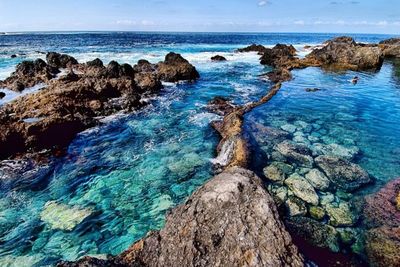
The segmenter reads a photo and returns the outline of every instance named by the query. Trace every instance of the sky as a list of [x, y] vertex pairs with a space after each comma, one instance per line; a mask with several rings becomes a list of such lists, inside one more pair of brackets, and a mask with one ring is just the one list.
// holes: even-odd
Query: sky
[[189, 31], [212, 32], [324, 32], [347, 33], [379, 33], [400, 34], [400, 0], [201, 0], [195, 1], [189, 0], [71, 0], [0, 0], [0, 31], [4, 32], [25, 31]]

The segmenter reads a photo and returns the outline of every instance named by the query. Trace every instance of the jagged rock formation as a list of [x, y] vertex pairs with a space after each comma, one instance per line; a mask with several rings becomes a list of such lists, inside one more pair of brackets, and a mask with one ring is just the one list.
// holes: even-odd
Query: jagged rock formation
[[150, 233], [147, 237], [137, 242], [130, 248], [120, 255], [104, 260], [85, 258], [75, 263], [60, 263], [59, 266], [170, 266], [304, 266], [303, 260], [297, 249], [292, 243], [291, 238], [284, 228], [272, 199], [264, 188], [261, 180], [252, 172], [238, 168], [232, 168], [216, 176], [198, 190], [183, 204], [174, 209], [167, 215], [165, 227], [159, 231]]
[[227, 59], [225, 57], [218, 55], [211, 57], [211, 60], [214, 61], [227, 61]]

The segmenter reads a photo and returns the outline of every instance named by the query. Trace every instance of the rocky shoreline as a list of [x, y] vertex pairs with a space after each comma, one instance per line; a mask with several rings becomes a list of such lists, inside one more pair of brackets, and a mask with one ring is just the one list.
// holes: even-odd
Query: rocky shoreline
[[[297, 57], [293, 46], [277, 44], [273, 49], [254, 44], [237, 52], [257, 51], [261, 56], [260, 63], [275, 68], [265, 76], [274, 84], [263, 98], [239, 107], [222, 98], [216, 98], [210, 102], [208, 109], [222, 116], [224, 120], [213, 122], [213, 126], [222, 137], [217, 149], [218, 155], [214, 161], [218, 174], [197, 190], [186, 202], [168, 213], [165, 226], [162, 230], [151, 233], [120, 255], [105, 258], [86, 257], [74, 263], [62, 262], [58, 266], [208, 266], [213, 265], [232, 266], [302, 266], [308, 264], [290, 236], [331, 252], [350, 252], [362, 254], [364, 239], [368, 259], [373, 266], [396, 266], [398, 261], [400, 198], [398, 180], [391, 182], [380, 192], [364, 201], [353, 201], [353, 193], [374, 180], [370, 175], [352, 160], [358, 153], [357, 147], [350, 149], [337, 145], [329, 146], [319, 143], [319, 137], [309, 134], [319, 127], [300, 121], [284, 125], [280, 129], [254, 124], [255, 138], [260, 135], [259, 141], [270, 157], [264, 169], [264, 182], [248, 169], [251, 155], [247, 138], [244, 133], [244, 115], [256, 107], [265, 104], [279, 92], [281, 83], [292, 79], [291, 71], [298, 68], [317, 67], [332, 70], [379, 70], [385, 58], [400, 57], [400, 40], [389, 40], [377, 45], [356, 44], [350, 37], [340, 37], [326, 42], [322, 47], [315, 49], [304, 58]], [[32, 152], [25, 148], [33, 148], [35, 152], [46, 148], [55, 151], [66, 147], [76, 133], [97, 124], [96, 117], [108, 115], [121, 111], [132, 111], [142, 106], [141, 97], [156, 93], [161, 89], [161, 81], [196, 80], [199, 76], [193, 66], [179, 55], [172, 53], [166, 56], [165, 61], [155, 65], [143, 60], [133, 67], [112, 62], [105, 68], [99, 59], [81, 65], [65, 55], [48, 56], [47, 63], [39, 61], [17, 67], [16, 73], [2, 83], [17, 91], [43, 81], [49, 85], [38, 93], [13, 102], [2, 108], [1, 118], [4, 135], [0, 138], [0, 151], [10, 151], [6, 145], [17, 142], [17, 148], [1, 158], [15, 157], [20, 153]], [[63, 141], [43, 140], [43, 136], [53, 135], [65, 126], [72, 131]], [[54, 80], [54, 68], [72, 68], [64, 78]], [[28, 127], [20, 121], [31, 118], [41, 119]], [[339, 263], [355, 266], [363, 263], [346, 259], [341, 262], [338, 257]], [[365, 237], [359, 229], [365, 221], [369, 229]], [[25, 79], [27, 73], [32, 73], [29, 78], [18, 84], [18, 80]], [[34, 112], [28, 111], [25, 105], [34, 108]], [[72, 99], [79, 99], [79, 103], [72, 103]], [[60, 103], [67, 103], [61, 110]], [[116, 98], [118, 103], [109, 103]]]

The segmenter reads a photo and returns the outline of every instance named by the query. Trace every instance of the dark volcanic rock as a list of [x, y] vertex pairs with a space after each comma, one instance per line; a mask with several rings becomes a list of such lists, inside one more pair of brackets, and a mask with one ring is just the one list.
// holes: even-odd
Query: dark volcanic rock
[[214, 99], [209, 102], [207, 106], [207, 110], [222, 116], [226, 115], [230, 113], [234, 110], [235, 106], [227, 99], [223, 97], [215, 97]]
[[87, 62], [86, 65], [90, 67], [100, 67], [98, 68], [104, 67], [104, 65], [102, 61], [103, 60], [101, 60], [98, 58], [95, 59]]
[[54, 52], [49, 52], [46, 56], [46, 60], [49, 66], [53, 67], [54, 68], [66, 68], [71, 67], [78, 64], [78, 61], [74, 58], [71, 56], [65, 54], [61, 54]]
[[19, 92], [25, 89], [25, 88], [34, 86], [40, 83], [45, 83], [52, 79], [57, 71], [48, 66], [43, 60], [39, 59], [33, 61], [24, 61], [17, 65], [15, 72], [12, 73], [11, 76], [2, 82], [0, 80], [0, 87], [5, 87], [15, 91]]
[[265, 52], [267, 48], [261, 45], [253, 44], [247, 47], [236, 50], [238, 52], [257, 52], [261, 55]]
[[156, 71], [155, 64], [151, 64], [149, 61], [142, 59], [138, 61], [138, 62], [134, 67], [134, 71], [137, 72], [154, 72]]
[[0, 92], [0, 99], [4, 98], [6, 95], [4, 92]]
[[183, 205], [179, 206], [167, 215], [165, 227], [159, 231], [150, 233], [147, 237], [135, 243], [131, 248], [114, 258], [99, 262], [90, 258], [85, 258], [75, 263], [62, 263], [58, 266], [108, 266], [151, 266], [291, 266], [304, 266], [304, 262], [297, 249], [293, 244], [280, 219], [273, 200], [264, 188], [261, 180], [251, 172], [240, 168], [233, 168], [215, 177], [195, 192]]
[[16, 58], [18, 56], [14, 54], [10, 56], [12, 57], [10, 58]]
[[386, 58], [400, 58], [400, 38], [393, 38], [391, 39], [385, 40], [379, 43], [379, 47], [383, 50], [383, 53]]
[[218, 55], [211, 57], [211, 60], [214, 61], [226, 61], [227, 59], [225, 57]]
[[157, 71], [157, 74], [162, 81], [169, 82], [176, 82], [182, 80], [193, 81], [199, 78], [200, 76], [195, 67], [191, 64], [179, 54], [171, 52], [171, 53], [167, 54], [164, 62], [158, 63], [156, 67]]
[[296, 54], [296, 50], [292, 45], [278, 44], [275, 47], [266, 49], [263, 54], [261, 58], [261, 64], [266, 65], [268, 65], [276, 68], [280, 67], [284, 67], [288, 64], [286, 63], [295, 59]]
[[292, 79], [292, 75], [290, 71], [287, 69], [283, 68], [279, 68], [269, 72], [264, 75], [261, 76], [263, 77], [267, 77], [270, 82], [275, 83], [281, 82], [288, 81]]
[[346, 191], [352, 191], [361, 187], [362, 186], [371, 182], [371, 178], [368, 173], [359, 166], [346, 160], [342, 159], [332, 156], [320, 156], [315, 159], [315, 162], [319, 168], [323, 170], [332, 183], [337, 186], [337, 187]]
[[383, 61], [383, 54], [380, 48], [372, 45], [363, 45], [357, 44], [351, 37], [339, 37], [326, 42], [324, 47], [312, 51], [306, 58], [312, 60], [319, 62], [324, 67], [335, 69], [365, 70], [369, 70], [371, 69], [376, 70], [381, 68]]

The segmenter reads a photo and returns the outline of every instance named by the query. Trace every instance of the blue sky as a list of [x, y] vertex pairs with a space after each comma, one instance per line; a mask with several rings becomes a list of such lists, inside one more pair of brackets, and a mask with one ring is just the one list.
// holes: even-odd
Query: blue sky
[[99, 30], [142, 31], [220, 31], [253, 32], [301, 32], [384, 33], [400, 34], [400, 0], [202, 0], [196, 1], [188, 0], [52, 0], [0, 0], [0, 31], [52, 31], [71, 30], [84, 31]]

